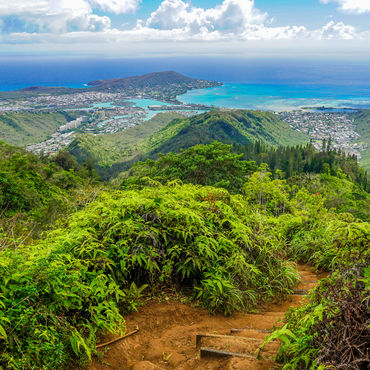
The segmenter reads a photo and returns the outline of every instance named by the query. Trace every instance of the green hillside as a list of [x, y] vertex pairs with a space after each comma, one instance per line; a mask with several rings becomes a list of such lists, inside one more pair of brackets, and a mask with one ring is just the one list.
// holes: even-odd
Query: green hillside
[[207, 144], [217, 141], [229, 144], [246, 144], [250, 142], [258, 141], [275, 146], [280, 145], [287, 145], [302, 144], [308, 141], [309, 137], [293, 130], [286, 124], [277, 118], [273, 113], [266, 112], [239, 110], [229, 110], [227, 111], [213, 111], [187, 118], [181, 118], [174, 113], [159, 114], [147, 122], [133, 128], [117, 134], [96, 136], [88, 135], [82, 135], [70, 145], [69, 152], [80, 161], [84, 161], [90, 158], [95, 162], [101, 175], [105, 178], [113, 177], [123, 171], [128, 169], [130, 165], [136, 161], [155, 156], [158, 153], [177, 152], [181, 149], [187, 148], [199, 144]]
[[[49, 224], [75, 210], [89, 198], [94, 186], [98, 183], [93, 170], [87, 166], [78, 165], [68, 152], [62, 151], [52, 158], [41, 158], [21, 148], [10, 145], [0, 141], [0, 250], [11, 233], [12, 238], [14, 233], [19, 232], [22, 240], [26, 235], [30, 236], [37, 235], [39, 231], [45, 230]], [[31, 228], [24, 236], [22, 230]]]
[[117, 162], [126, 162], [132, 160], [143, 152], [144, 143], [147, 138], [173, 120], [183, 116], [177, 113], [171, 112], [158, 114], [151, 119], [141, 124], [120, 132], [112, 134], [99, 135], [83, 134], [79, 135], [77, 139], [69, 145], [68, 151], [77, 158], [79, 162], [83, 162], [88, 159], [93, 160], [97, 166], [103, 168], [111, 166]]
[[362, 136], [358, 142], [367, 145], [367, 149], [361, 153], [360, 165], [368, 171], [370, 171], [370, 110], [363, 110], [354, 114], [353, 117], [355, 121], [356, 127], [357, 132]]
[[57, 128], [69, 121], [74, 119], [73, 113], [60, 112], [30, 113], [21, 112], [17, 113], [10, 113], [0, 114], [0, 139], [10, 144], [22, 146], [36, 143], [44, 140], [53, 133], [54, 133]]
[[278, 119], [276, 115], [270, 112], [264, 112], [245, 110], [228, 110], [226, 111], [212, 111], [196, 116], [172, 122], [150, 138], [148, 149], [153, 153], [176, 151], [198, 144], [208, 144], [216, 140], [229, 144], [246, 144], [250, 142], [260, 141], [274, 146], [279, 145], [290, 145], [306, 143], [309, 139], [306, 135], [300, 133], [293, 130], [286, 124]]

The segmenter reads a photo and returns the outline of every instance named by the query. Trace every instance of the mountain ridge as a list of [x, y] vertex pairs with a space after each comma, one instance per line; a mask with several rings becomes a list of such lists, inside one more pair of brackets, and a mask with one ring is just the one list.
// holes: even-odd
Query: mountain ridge
[[131, 76], [123, 78], [110, 79], [106, 80], [96, 80], [88, 83], [87, 85], [94, 87], [95, 89], [108, 88], [141, 88], [157, 86], [163, 86], [171, 84], [178, 84], [199, 83], [199, 82], [215, 84], [221, 84], [214, 82], [201, 79], [197, 79], [189, 77], [174, 71], [165, 71], [161, 72], [154, 72], [141, 75], [137, 76]]
[[[308, 141], [309, 137], [293, 130], [273, 113], [248, 110], [223, 110], [221, 111], [212, 111], [188, 118], [178, 119], [170, 123], [152, 136], [148, 141], [155, 141], [157, 135], [162, 135], [166, 136], [166, 131], [176, 132], [174, 135], [168, 134], [168, 140], [160, 145], [153, 144], [151, 154], [163, 152], [177, 151], [199, 144], [209, 144], [214, 141], [220, 141], [227, 144], [245, 144], [256, 141], [260, 141], [273, 146], [295, 144], [302, 144]], [[289, 133], [290, 139], [287, 138]]]
[[[309, 141], [309, 137], [293, 130], [272, 113], [246, 110], [225, 110], [223, 111], [213, 111], [187, 118], [176, 118], [157, 126], [156, 130], [149, 130], [146, 135], [142, 136], [139, 144], [135, 143], [131, 146], [123, 145], [121, 138], [128, 134], [124, 131], [108, 138], [103, 136], [98, 138], [93, 136], [80, 135], [68, 148], [69, 152], [80, 161], [90, 157], [94, 160], [101, 175], [105, 178], [115, 177], [119, 172], [124, 171], [134, 162], [148, 158], [154, 158], [160, 153], [176, 152], [198, 144], [209, 144], [216, 140], [228, 144], [245, 144], [256, 141], [261, 141], [272, 146], [302, 144]], [[109, 159], [109, 153], [114, 153], [114, 160]], [[118, 144], [123, 148], [120, 152]], [[140, 134], [140, 125], [137, 129]]]

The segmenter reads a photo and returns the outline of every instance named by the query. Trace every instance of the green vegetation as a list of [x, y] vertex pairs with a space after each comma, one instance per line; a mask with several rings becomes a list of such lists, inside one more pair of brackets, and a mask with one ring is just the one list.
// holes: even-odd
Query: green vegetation
[[69, 152], [76, 157], [78, 161], [84, 161], [89, 157], [95, 164], [98, 172], [105, 179], [116, 177], [119, 173], [128, 169], [136, 161], [148, 158], [155, 158], [159, 153], [178, 152], [182, 149], [186, 149], [197, 144], [209, 144], [215, 141], [220, 141], [227, 144], [245, 144], [259, 140], [269, 145], [289, 145], [306, 143], [310, 138], [291, 129], [288, 125], [279, 120], [273, 113], [253, 111], [231, 110], [233, 111], [214, 111], [187, 118], [180, 118], [174, 113], [159, 114], [144, 124], [117, 134], [96, 137], [91, 135], [82, 135], [69, 146]]
[[234, 146], [234, 150], [238, 153], [243, 153], [243, 159], [252, 160], [258, 164], [267, 163], [273, 172], [278, 172], [278, 177], [287, 179], [289, 184], [307, 188], [313, 194], [319, 193], [325, 197], [325, 206], [331, 208], [337, 212], [348, 212], [353, 214], [357, 217], [366, 220], [370, 218], [370, 203], [368, 175], [366, 171], [358, 165], [356, 158], [346, 154], [339, 150], [331, 149], [329, 145], [325, 151], [317, 151], [310, 143], [305, 146], [285, 147], [280, 146], [276, 148], [265, 145], [260, 142], [246, 144], [245, 146], [239, 145]]
[[120, 313], [134, 309], [138, 303], [136, 292], [148, 284], [154, 292], [167, 287], [182, 289], [190, 288], [193, 295], [212, 311], [221, 311], [228, 314], [235, 310], [253, 307], [262, 299], [267, 300], [288, 293], [298, 278], [293, 266], [279, 258], [278, 248], [271, 245], [271, 238], [257, 231], [257, 221], [241, 197], [230, 195], [226, 190], [171, 183], [167, 186], [151, 186], [139, 191], [102, 193], [97, 201], [72, 217], [66, 226], [53, 231], [43, 240], [30, 247], [4, 250], [0, 258], [2, 301], [3, 329], [8, 337], [1, 342], [0, 364], [12, 368], [34, 366], [41, 368], [52, 368], [61, 367], [73, 353], [84, 358], [89, 357], [95, 346], [98, 332], [105, 330], [115, 332], [124, 324]]
[[369, 365], [368, 348], [369, 339], [368, 312], [370, 281], [369, 269], [357, 264], [346, 270], [339, 272], [335, 272], [332, 276], [321, 281], [318, 287], [310, 294], [309, 303], [301, 308], [293, 310], [287, 314], [283, 328], [277, 330], [266, 340], [265, 344], [274, 339], [280, 339], [282, 343], [277, 358], [284, 365], [283, 369], [320, 369], [333, 368], [356, 369], [367, 369]]
[[[246, 180], [258, 168], [257, 164], [268, 163], [274, 171], [274, 178], [286, 178], [291, 186], [305, 187], [313, 194], [319, 193], [325, 197], [325, 206], [337, 212], [348, 212], [363, 220], [370, 219], [370, 197], [368, 192], [367, 173], [357, 165], [356, 159], [334, 151], [326, 152], [319, 152], [310, 144], [290, 148], [282, 147], [274, 148], [258, 142], [245, 145], [234, 146], [233, 150], [241, 154], [232, 153], [232, 146], [216, 142], [209, 145], [198, 145], [182, 151], [165, 155], [160, 155], [158, 160], [148, 160], [136, 163], [131, 169], [119, 177], [124, 188], [139, 187], [146, 184], [147, 177], [165, 184], [169, 181], [180, 179], [184, 182], [225, 188], [233, 193], [240, 193]], [[244, 158], [253, 160], [247, 162]]]
[[69, 112], [26, 113], [20, 112], [18, 113], [4, 113], [0, 114], [0, 139], [10, 144], [22, 146], [33, 144], [46, 140], [57, 128], [75, 118], [74, 114]]
[[178, 179], [186, 183], [190, 183], [204, 185], [209, 185], [217, 187], [222, 187], [233, 193], [240, 192], [248, 176], [258, 169], [254, 162], [249, 162], [240, 160], [242, 156], [231, 152], [231, 146], [216, 142], [209, 145], [198, 145], [175, 154], [161, 155], [159, 159], [155, 161], [149, 159], [144, 162], [139, 162], [133, 166], [131, 170], [126, 174], [122, 186], [125, 188], [131, 188], [135, 186], [140, 186], [147, 183], [145, 179], [150, 178], [163, 184], [173, 180]]
[[228, 144], [246, 144], [250, 142], [260, 141], [267, 144], [274, 145], [285, 145], [302, 144], [310, 140], [307, 136], [293, 130], [286, 124], [280, 120], [273, 113], [244, 110], [227, 110], [225, 111], [214, 111], [172, 122], [162, 129], [154, 134], [148, 141], [150, 151], [156, 153], [167, 153], [171, 151], [175, 152], [198, 144], [209, 144], [216, 140]]
[[[208, 145], [198, 145], [137, 164], [123, 176], [122, 190], [115, 190], [107, 186], [103, 192], [90, 184], [96, 181], [89, 155], [84, 166], [78, 165], [66, 151], [51, 159], [41, 159], [16, 148], [1, 143], [0, 173], [2, 218], [0, 229], [0, 367], [12, 369], [27, 368], [52, 369], [87, 365], [102, 334], [125, 331], [124, 314], [139, 308], [145, 297], [152, 297], [170, 289], [204, 306], [211, 312], [221, 312], [227, 315], [235, 311], [257, 309], [261, 303], [280, 299], [289, 294], [299, 278], [293, 262], [305, 262], [334, 273], [317, 288], [306, 306], [290, 312], [283, 327], [274, 332], [268, 340], [280, 337], [283, 341], [278, 358], [287, 369], [320, 368], [327, 366], [351, 368], [351, 363], [363, 368], [363, 345], [366, 341], [368, 290], [369, 235], [368, 190], [364, 175], [351, 158], [330, 149], [320, 154], [309, 145], [292, 148], [269, 148], [260, 143], [235, 146], [214, 142]], [[193, 119], [174, 120], [150, 137], [145, 134], [138, 146], [154, 153], [160, 142], [172, 143], [179, 126]], [[33, 231], [31, 226], [13, 219], [21, 213], [40, 224], [48, 223], [42, 236], [24, 237], [24, 232]], [[358, 331], [355, 338], [345, 336], [352, 324]], [[57, 210], [61, 209], [51, 218], [48, 210]], [[345, 350], [333, 352], [350, 345], [351, 353]], [[9, 219], [17, 226], [9, 229]], [[274, 165], [271, 171], [265, 161]]]
[[59, 218], [73, 212], [87, 202], [94, 193], [96, 176], [92, 168], [78, 165], [68, 152], [61, 152], [52, 159], [41, 159], [30, 153], [4, 143], [0, 141], [0, 235], [2, 239], [0, 243], [0, 249], [8, 245], [36, 236]]
[[[287, 314], [284, 320], [286, 324], [281, 328], [272, 333], [265, 343], [277, 338], [283, 340], [277, 359], [284, 364], [284, 369], [299, 369], [303, 368], [318, 369], [331, 368], [364, 369], [369, 366], [368, 349], [369, 338], [368, 327], [368, 308], [370, 296], [369, 249], [370, 237], [370, 223], [359, 222], [350, 215], [343, 213], [334, 218], [320, 207], [315, 218], [305, 222], [301, 219], [291, 217], [284, 219], [288, 250], [288, 255], [298, 261], [311, 263], [319, 269], [334, 271], [332, 275], [321, 281], [316, 289], [309, 295], [309, 303], [301, 308], [292, 310]], [[323, 203], [319, 196], [316, 201]]]
[[134, 162], [140, 158], [145, 151], [145, 145], [146, 139], [156, 131], [160, 129], [174, 119], [181, 117], [183, 116], [172, 111], [167, 113], [159, 113], [149, 120], [139, 125], [117, 133], [101, 135], [82, 134], [69, 145], [68, 150], [77, 160], [80, 164], [88, 160], [94, 163], [99, 173], [104, 176], [105, 174], [109, 175], [112, 171], [116, 174], [129, 167], [130, 163]]
[[360, 165], [368, 171], [370, 171], [370, 110], [361, 110], [361, 111], [352, 115], [356, 125], [356, 131], [361, 135], [361, 139], [358, 143], [367, 145], [367, 149], [361, 153]]
[[267, 163], [273, 171], [279, 170], [283, 171], [284, 178], [288, 178], [302, 174], [313, 173], [322, 173], [341, 178], [347, 178], [362, 188], [366, 190], [368, 186], [368, 175], [366, 171], [358, 165], [357, 158], [351, 155], [346, 155], [343, 151], [332, 148], [329, 140], [328, 144], [320, 151], [316, 150], [311, 143], [305, 145], [272, 147], [261, 142], [250, 143], [246, 145], [234, 145], [236, 153], [243, 153], [246, 160], [253, 160], [258, 164]]

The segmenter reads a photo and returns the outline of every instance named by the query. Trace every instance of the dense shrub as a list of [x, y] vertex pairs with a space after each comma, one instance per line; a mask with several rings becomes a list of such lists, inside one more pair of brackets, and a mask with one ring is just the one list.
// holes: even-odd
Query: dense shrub
[[207, 145], [197, 145], [188, 149], [183, 150], [179, 153], [171, 153], [164, 155], [160, 155], [160, 158], [154, 161], [149, 159], [144, 162], [137, 162], [128, 173], [122, 184], [122, 188], [131, 188], [134, 186], [142, 186], [142, 179], [148, 177], [165, 184], [169, 181], [179, 179], [185, 183], [191, 183], [209, 186], [222, 187], [233, 193], [240, 193], [243, 186], [248, 176], [252, 174], [257, 168], [254, 162], [250, 162], [241, 160], [242, 155], [236, 154], [232, 152], [232, 146], [217, 142]]
[[67, 225], [49, 233], [46, 239], [33, 246], [3, 251], [0, 258], [0, 281], [2, 329], [0, 364], [12, 368], [35, 366], [39, 368], [62, 367], [73, 352], [83, 359], [93, 351], [98, 331], [117, 331], [124, 321], [120, 313], [134, 309], [139, 301], [137, 291], [148, 283], [154, 292], [164, 288], [191, 289], [194, 298], [198, 299], [212, 312], [221, 311], [226, 314], [255, 306], [260, 299], [268, 300], [288, 293], [298, 278], [293, 266], [278, 257], [279, 247], [255, 227], [257, 222], [241, 196], [233, 196], [223, 189], [173, 183], [166, 186], [147, 187], [140, 191], [122, 191], [101, 194], [98, 200], [84, 210], [73, 215]]

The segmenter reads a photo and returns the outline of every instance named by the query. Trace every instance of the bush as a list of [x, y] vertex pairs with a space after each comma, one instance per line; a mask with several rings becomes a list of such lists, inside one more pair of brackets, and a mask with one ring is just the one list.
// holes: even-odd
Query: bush
[[155, 161], [149, 159], [144, 162], [139, 162], [133, 166], [122, 183], [122, 188], [142, 187], [142, 179], [148, 177], [165, 184], [169, 181], [179, 179], [185, 183], [190, 183], [208, 186], [222, 187], [233, 193], [240, 192], [248, 176], [257, 168], [254, 163], [241, 160], [242, 155], [237, 154], [232, 152], [232, 146], [217, 142], [207, 145], [197, 145], [179, 153], [170, 153], [166, 155], [161, 154], [159, 159]]
[[94, 350], [98, 333], [106, 331], [115, 332], [124, 327], [122, 313], [136, 308], [142, 287], [148, 283], [155, 293], [164, 288], [185, 289], [213, 312], [220, 311], [226, 314], [255, 306], [260, 299], [268, 300], [287, 294], [298, 278], [293, 266], [279, 258], [277, 248], [271, 247], [271, 240], [254, 228], [257, 222], [241, 196], [232, 196], [224, 189], [172, 183], [167, 186], [147, 187], [140, 191], [120, 191], [101, 194], [98, 200], [73, 216], [67, 225], [49, 233], [45, 239], [34, 245], [13, 250], [7, 249], [0, 254], [0, 270], [1, 314], [0, 365], [9, 368], [33, 367], [49, 369], [59, 367], [71, 362], [70, 358], [77, 355], [84, 362]]

